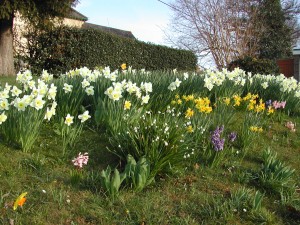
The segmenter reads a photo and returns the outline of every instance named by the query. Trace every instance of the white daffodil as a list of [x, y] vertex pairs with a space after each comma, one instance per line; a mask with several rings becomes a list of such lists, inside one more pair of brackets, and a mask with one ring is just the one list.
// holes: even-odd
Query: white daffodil
[[9, 90], [6, 90], [6, 89], [0, 92], [0, 99], [5, 99], [9, 98]]
[[14, 96], [18, 97], [22, 92], [20, 89], [15, 86], [14, 85], [11, 91], [13, 97]]
[[73, 86], [66, 83], [64, 83], [64, 85], [63, 89], [65, 92], [66, 93], [72, 92], [72, 90]]
[[184, 76], [184, 80], [187, 80], [189, 78], [189, 74], [186, 72], [182, 75]]
[[49, 101], [50, 99], [55, 100], [57, 92], [57, 87], [52, 83], [48, 91], [48, 94], [47, 94]]
[[71, 114], [67, 114], [66, 118], [65, 119], [65, 124], [69, 126], [73, 123], [73, 118], [75, 117], [71, 116], [69, 115]]
[[81, 121], [81, 123], [82, 123], [89, 119], [90, 118], [92, 117], [89, 115], [89, 111], [85, 111], [84, 113], [78, 116], [78, 117]]
[[94, 87], [92, 86], [90, 86], [86, 88], [85, 91], [86, 92], [88, 96], [94, 95]]
[[18, 110], [19, 111], [25, 111], [25, 109], [27, 106], [27, 105], [23, 99], [17, 98], [14, 100], [14, 105]]
[[120, 91], [117, 91], [113, 90], [110, 96], [109, 96], [112, 100], [117, 101], [122, 97], [122, 95]]
[[3, 99], [1, 100], [0, 101], [0, 110], [8, 110], [9, 108], [9, 104], [7, 99]]
[[42, 98], [42, 96], [38, 96], [34, 99], [33, 100], [30, 105], [32, 106], [30, 107], [34, 107], [36, 110], [39, 110], [43, 108], [45, 102]]
[[174, 82], [170, 83], [170, 85], [168, 87], [168, 89], [172, 91], [176, 90], [176, 86], [175, 82]]
[[111, 95], [114, 89], [112, 88], [114, 87], [110, 87], [103, 93], [109, 96]]
[[44, 119], [46, 120], [46, 118], [49, 122], [51, 118], [52, 118], [53, 114], [53, 113], [52, 109], [48, 108], [47, 107], [47, 111], [46, 111]]
[[1, 124], [6, 121], [7, 117], [4, 112], [1, 114], [0, 115], [0, 124]]
[[150, 98], [150, 96], [148, 95], [144, 96], [142, 98], [142, 103], [140, 104], [144, 105], [142, 104], [147, 104]]
[[90, 82], [88, 80], [84, 79], [81, 83], [82, 84], [82, 88], [86, 88], [86, 87], [90, 86]]
[[268, 82], [265, 82], [261, 83], [261, 86], [264, 88], [262, 89], [266, 89], [268, 86]]
[[179, 87], [181, 83], [181, 82], [177, 77], [175, 81], [176, 82], [174, 82], [177, 88], [178, 87]]
[[141, 85], [141, 89], [145, 91], [147, 93], [152, 92], [152, 83], [148, 82], [147, 84], [147, 82], [143, 83], [142, 81]]
[[43, 70], [42, 73], [41, 77], [43, 81], [48, 82], [52, 80], [53, 80], [53, 75], [48, 73], [48, 71], [47, 70]]

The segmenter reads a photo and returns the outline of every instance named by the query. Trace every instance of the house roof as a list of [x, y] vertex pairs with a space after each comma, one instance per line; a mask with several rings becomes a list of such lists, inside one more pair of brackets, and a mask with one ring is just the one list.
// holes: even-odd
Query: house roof
[[66, 18], [74, 19], [82, 21], [87, 21], [88, 19], [89, 18], [85, 16], [74, 9], [72, 8], [70, 8], [70, 12], [66, 15]]
[[136, 39], [135, 38], [131, 31], [127, 31], [114, 28], [98, 25], [90, 23], [85, 22], [82, 27], [84, 29], [95, 29], [103, 31], [109, 33], [124, 37], [132, 39]]

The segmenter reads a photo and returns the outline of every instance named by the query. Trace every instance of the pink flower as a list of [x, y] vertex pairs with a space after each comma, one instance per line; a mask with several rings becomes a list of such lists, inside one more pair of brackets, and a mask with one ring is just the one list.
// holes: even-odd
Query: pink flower
[[296, 131], [295, 126], [295, 124], [293, 122], [289, 121], [287, 122], [286, 122], [285, 126], [289, 129], [290, 129], [291, 132], [295, 132]]
[[281, 108], [285, 108], [286, 102], [287, 101], [278, 102], [280, 101], [275, 101], [272, 103], [274, 108], [277, 109]]
[[80, 153], [82, 152], [80, 152], [77, 157], [72, 160], [72, 162], [74, 165], [75, 166], [81, 168], [84, 166], [82, 165], [87, 165], [89, 157], [87, 152], [83, 154]]

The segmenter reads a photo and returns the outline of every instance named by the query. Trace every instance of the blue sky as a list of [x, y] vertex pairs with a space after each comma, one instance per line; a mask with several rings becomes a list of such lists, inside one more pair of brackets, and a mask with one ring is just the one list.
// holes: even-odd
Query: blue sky
[[[100, 25], [131, 31], [136, 38], [142, 41], [166, 45], [164, 38], [163, 30], [166, 29], [172, 12], [167, 6], [156, 0], [80, 0], [80, 2], [75, 9], [84, 15], [88, 17], [88, 22]], [[166, 0], [163, 2], [170, 2], [170, 0]]]

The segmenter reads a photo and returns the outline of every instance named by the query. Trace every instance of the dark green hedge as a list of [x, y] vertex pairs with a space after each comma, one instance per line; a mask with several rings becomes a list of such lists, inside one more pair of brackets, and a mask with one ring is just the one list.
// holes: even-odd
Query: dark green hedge
[[275, 74], [273, 75], [279, 74], [279, 68], [276, 62], [276, 61], [268, 59], [263, 59], [251, 57], [247, 56], [248, 57], [241, 58], [231, 62], [228, 67], [229, 70], [233, 70], [234, 68], [238, 67], [241, 69], [242, 69], [247, 72], [251, 72], [253, 75], [258, 73], [261, 74]]
[[38, 35], [34, 34], [28, 34], [29, 46], [29, 56], [28, 60], [31, 67], [34, 72], [39, 72], [43, 69], [46, 69], [52, 73], [56, 74], [63, 73], [71, 69], [78, 68], [84, 66], [91, 68], [98, 66], [109, 66], [113, 69], [119, 68], [122, 63], [130, 65], [135, 69], [139, 69], [144, 68], [148, 70], [156, 70], [173, 69], [195, 71], [197, 60], [196, 56], [191, 51], [175, 49], [169, 47], [146, 43], [132, 39], [120, 37], [116, 35], [92, 29], [81, 29], [64, 27], [60, 27]]

